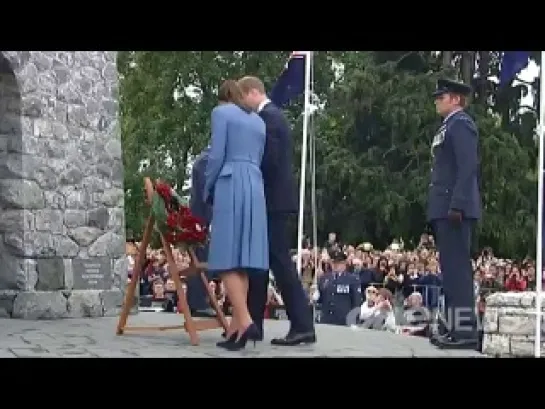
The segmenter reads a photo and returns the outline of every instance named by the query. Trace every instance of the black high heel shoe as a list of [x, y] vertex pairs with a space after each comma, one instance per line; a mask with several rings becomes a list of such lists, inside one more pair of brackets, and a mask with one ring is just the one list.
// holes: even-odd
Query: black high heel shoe
[[244, 349], [248, 340], [252, 340], [255, 348], [256, 339], [260, 337], [259, 331], [254, 323], [251, 323], [242, 334], [238, 340], [236, 338], [232, 341], [230, 340], [222, 343], [221, 347], [227, 350], [232, 351], [238, 351]]
[[[251, 338], [248, 339], [251, 340], [256, 341], [260, 341], [263, 339], [260, 333], [253, 333]], [[227, 332], [225, 331], [221, 333], [221, 337], [225, 339], [227, 336]], [[230, 339], [232, 337], [231, 335]], [[257, 334], [257, 337], [256, 335]]]
[[[229, 338], [223, 341], [220, 341], [216, 343], [216, 346], [224, 348], [226, 344], [234, 342], [237, 338], [238, 336], [238, 332], [234, 332]], [[224, 338], [226, 338], [227, 335], [226, 332], [224, 332], [220, 335]]]

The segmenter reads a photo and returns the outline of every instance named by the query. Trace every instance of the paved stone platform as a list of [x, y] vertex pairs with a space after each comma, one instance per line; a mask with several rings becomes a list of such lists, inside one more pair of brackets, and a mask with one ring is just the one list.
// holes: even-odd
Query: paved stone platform
[[[31, 321], [11, 319], [0, 319], [0, 358], [15, 357], [196, 357], [245, 357], [249, 358], [274, 357], [485, 357], [479, 353], [470, 351], [444, 351], [433, 348], [426, 339], [368, 330], [355, 330], [345, 327], [317, 325], [318, 343], [312, 346], [282, 347], [272, 347], [269, 342], [271, 338], [284, 335], [288, 328], [288, 322], [269, 320], [266, 324], [266, 342], [248, 345], [244, 351], [230, 352], [218, 348], [214, 345], [220, 338], [220, 329], [200, 332], [201, 345], [191, 347], [187, 334], [182, 331], [176, 331], [130, 334], [119, 336], [114, 335], [118, 318], [89, 318], [50, 321]], [[178, 325], [182, 322], [181, 315], [149, 312], [129, 317], [129, 324], [134, 326], [151, 325]]]

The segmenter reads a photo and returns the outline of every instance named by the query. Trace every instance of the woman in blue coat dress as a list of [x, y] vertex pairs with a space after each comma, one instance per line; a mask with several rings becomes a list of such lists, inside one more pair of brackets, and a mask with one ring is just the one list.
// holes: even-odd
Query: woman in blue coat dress
[[266, 140], [265, 124], [259, 116], [243, 103], [242, 94], [236, 82], [228, 79], [220, 88], [218, 94], [219, 104], [211, 113], [211, 144], [205, 176], [204, 200], [212, 205], [212, 216], [208, 266], [209, 273], [220, 275], [232, 306], [232, 318], [226, 341], [218, 343], [218, 346], [231, 350], [244, 348], [247, 340], [256, 340], [259, 336], [259, 332], [253, 323], [247, 305], [248, 283], [248, 274], [268, 274], [269, 260], [266, 207], [262, 174], [260, 168]]

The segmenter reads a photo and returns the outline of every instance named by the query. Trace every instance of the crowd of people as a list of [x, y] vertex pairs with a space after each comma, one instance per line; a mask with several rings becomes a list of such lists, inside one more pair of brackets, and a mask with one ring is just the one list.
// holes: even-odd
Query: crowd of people
[[[411, 312], [421, 307], [432, 314], [440, 307], [442, 292], [442, 282], [438, 254], [435, 248], [433, 236], [426, 234], [422, 235], [419, 245], [413, 249], [405, 249], [402, 241], [395, 241], [385, 250], [375, 250], [370, 242], [358, 245], [342, 244], [338, 242], [335, 234], [331, 233], [326, 243], [319, 249], [305, 244], [301, 255], [302, 267], [301, 278], [311, 303], [317, 312], [316, 316], [319, 322], [321, 309], [320, 298], [316, 294], [319, 288], [320, 278], [332, 272], [335, 262], [331, 254], [342, 252], [345, 256], [343, 265], [346, 273], [357, 277], [362, 297], [358, 323], [371, 328], [399, 331], [403, 328], [410, 328], [402, 332], [424, 333], [423, 328], [430, 317], [422, 317]], [[519, 291], [534, 290], [536, 285], [535, 262], [528, 258], [520, 261], [497, 258], [491, 248], [484, 248], [473, 260], [475, 294], [479, 313], [484, 313], [486, 295], [496, 291]], [[160, 310], [171, 312], [177, 311], [177, 296], [164, 251], [147, 248], [146, 260], [139, 288], [141, 305], [150, 306], [153, 302]], [[282, 300], [271, 279], [266, 315], [270, 318], [284, 319]], [[225, 312], [229, 314], [229, 303], [220, 280], [212, 280], [209, 285]], [[179, 270], [189, 266], [190, 258], [188, 253], [173, 248], [173, 255]], [[139, 243], [131, 242], [127, 244], [127, 255], [129, 263], [129, 278], [132, 274]], [[295, 264], [298, 255], [294, 250], [293, 259]]]

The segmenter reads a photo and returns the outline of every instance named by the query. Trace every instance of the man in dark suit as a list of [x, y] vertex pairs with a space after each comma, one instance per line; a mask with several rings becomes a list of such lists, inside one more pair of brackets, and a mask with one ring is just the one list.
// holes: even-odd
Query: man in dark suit
[[[293, 154], [293, 144], [289, 125], [284, 113], [267, 98], [262, 81], [255, 77], [245, 77], [238, 81], [247, 103], [257, 111], [266, 124], [267, 134], [266, 145], [261, 167], [263, 177], [268, 216], [269, 257], [271, 269], [285, 306], [291, 329], [284, 338], [272, 339], [272, 345], [294, 345], [316, 342], [312, 312], [309, 306], [309, 301], [289, 254], [288, 217], [297, 212], [297, 195], [292, 166]], [[263, 331], [263, 323], [269, 278], [268, 275], [254, 275], [250, 277], [248, 305], [254, 323]]]
[[[193, 214], [209, 224], [211, 217], [211, 210], [209, 205], [204, 202], [203, 197], [205, 178], [205, 171], [208, 159], [209, 149], [207, 146], [194, 161], [192, 169], [192, 178], [190, 204], [190, 209]], [[201, 279], [200, 275], [194, 275], [187, 280], [187, 300], [193, 315], [197, 316], [202, 315], [210, 315], [208, 311], [209, 305], [206, 299], [207, 292]], [[197, 258], [201, 261], [207, 261], [207, 248], [201, 247], [197, 247], [195, 251]]]
[[464, 111], [471, 88], [464, 84], [449, 80], [439, 80], [434, 95], [437, 113], [443, 117], [443, 121], [432, 142], [432, 150], [433, 164], [428, 195], [427, 219], [432, 225], [439, 252], [445, 300], [442, 322], [442, 333], [435, 334], [431, 339], [432, 344], [442, 348], [472, 349], [478, 347], [477, 325], [471, 259], [471, 242], [472, 228], [481, 215], [481, 199], [479, 189], [478, 129], [472, 118]]

